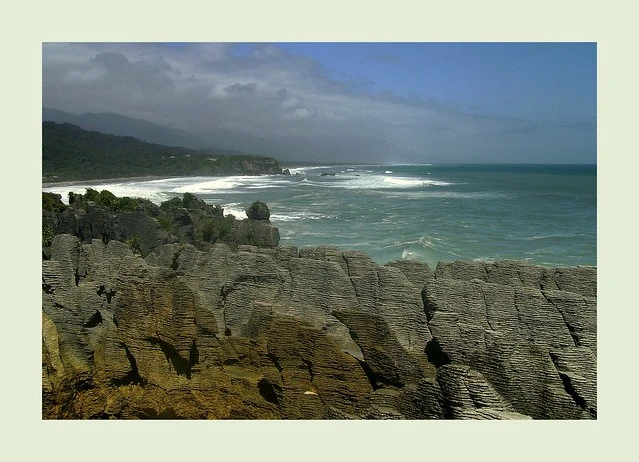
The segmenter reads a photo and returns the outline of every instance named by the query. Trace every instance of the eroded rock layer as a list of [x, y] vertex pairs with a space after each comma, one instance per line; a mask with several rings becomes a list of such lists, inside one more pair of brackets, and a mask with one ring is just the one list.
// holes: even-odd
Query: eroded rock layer
[[42, 373], [44, 418], [319, 419], [519, 419], [596, 419], [596, 267], [550, 269], [517, 262], [439, 264], [434, 271], [421, 262], [397, 262], [379, 267], [364, 253], [325, 247], [299, 250], [293, 247], [263, 248], [217, 244], [205, 252], [187, 244], [166, 244], [143, 257], [133, 254], [129, 246], [119, 241], [82, 243], [76, 236], [61, 234], [53, 239], [50, 258], [42, 262]]

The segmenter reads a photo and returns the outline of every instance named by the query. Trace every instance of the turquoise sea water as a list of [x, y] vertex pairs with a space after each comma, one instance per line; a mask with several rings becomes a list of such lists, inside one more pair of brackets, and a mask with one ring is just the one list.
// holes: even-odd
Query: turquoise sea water
[[434, 267], [438, 261], [519, 259], [538, 264], [559, 266], [580, 265], [596, 265], [596, 238], [597, 182], [595, 165], [425, 165], [383, 166], [361, 165], [329, 165], [318, 167], [292, 167], [290, 176], [191, 177], [145, 181], [105, 182], [100, 184], [50, 187], [42, 190], [60, 193], [65, 199], [70, 191], [84, 193], [86, 187], [109, 190], [115, 194], [146, 197], [157, 203], [186, 192], [194, 193], [209, 203], [222, 205], [227, 213], [245, 218], [243, 210], [256, 200], [266, 201], [271, 211], [271, 222], [279, 228], [282, 245], [308, 246], [331, 245], [364, 251], [380, 264], [404, 258], [424, 261]]

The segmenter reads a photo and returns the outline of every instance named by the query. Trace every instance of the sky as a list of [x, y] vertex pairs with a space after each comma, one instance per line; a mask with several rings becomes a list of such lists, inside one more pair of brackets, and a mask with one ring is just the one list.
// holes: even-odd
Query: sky
[[215, 147], [272, 155], [282, 161], [398, 163], [460, 162], [557, 163], [597, 163], [597, 43], [366, 43], [100, 43], [46, 43], [42, 47], [42, 106], [78, 114], [112, 112], [195, 133]]

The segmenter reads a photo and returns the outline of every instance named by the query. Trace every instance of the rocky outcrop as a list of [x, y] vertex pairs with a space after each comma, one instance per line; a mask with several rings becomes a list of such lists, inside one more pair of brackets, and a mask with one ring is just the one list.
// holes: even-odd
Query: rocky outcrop
[[259, 201], [255, 201], [246, 211], [246, 214], [249, 219], [256, 220], [269, 220], [270, 216], [270, 212], [267, 205], [263, 202]]
[[223, 207], [210, 205], [192, 194], [185, 193], [182, 199], [174, 198], [163, 203], [159, 206], [143, 199], [117, 198], [107, 191], [88, 190], [87, 195], [73, 195], [71, 206], [64, 206], [59, 195], [43, 192], [43, 255], [49, 259], [51, 238], [58, 234], [70, 234], [76, 236], [84, 243], [90, 243], [94, 239], [99, 239], [106, 243], [114, 239], [127, 244], [137, 253], [146, 256], [153, 250], [165, 244], [178, 243], [189, 243], [202, 250], [207, 250], [215, 243], [225, 243], [234, 248], [240, 245], [254, 245], [260, 247], [276, 247], [279, 242], [279, 230], [269, 222], [270, 213], [266, 204], [256, 201], [255, 213], [259, 221], [250, 219], [238, 220], [232, 216], [224, 216]]
[[[596, 418], [596, 268], [588, 267], [551, 269], [514, 262], [482, 263], [457, 262], [450, 264], [439, 264], [432, 279], [426, 283], [423, 294], [428, 323], [433, 339], [425, 349], [430, 358], [442, 371], [440, 384], [443, 391], [467, 390], [467, 398], [452, 401], [448, 411], [452, 417], [476, 416], [488, 407], [501, 412], [517, 412], [537, 419], [580, 418]], [[488, 395], [476, 393], [483, 389]]]
[[517, 262], [441, 264], [433, 271], [424, 263], [400, 262], [379, 266], [363, 253], [327, 247], [300, 249], [284, 246], [264, 248], [248, 245], [213, 244], [206, 250], [179, 243], [161, 245], [143, 258], [122, 241], [83, 240], [71, 235], [54, 236], [50, 259], [42, 261], [42, 373], [44, 418], [323, 419], [596, 419], [596, 268], [548, 269]]
[[226, 171], [225, 174], [250, 175], [277, 174], [282, 174], [282, 169], [279, 163], [275, 158], [254, 156], [244, 156], [233, 163], [233, 171]]

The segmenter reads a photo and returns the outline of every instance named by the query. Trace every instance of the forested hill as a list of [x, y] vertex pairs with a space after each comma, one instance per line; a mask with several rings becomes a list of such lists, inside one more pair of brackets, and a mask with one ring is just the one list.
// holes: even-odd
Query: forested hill
[[278, 161], [274, 158], [251, 155], [241, 155], [219, 150], [196, 150], [148, 143], [131, 137], [111, 135], [93, 131], [88, 131], [68, 123], [60, 124], [44, 120], [42, 127], [42, 179], [47, 182], [131, 177], [140, 176], [178, 176], [201, 175], [217, 176], [230, 175], [277, 174], [283, 172]]

